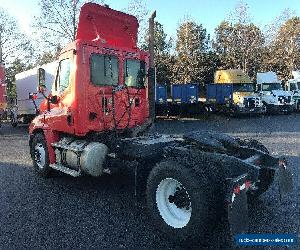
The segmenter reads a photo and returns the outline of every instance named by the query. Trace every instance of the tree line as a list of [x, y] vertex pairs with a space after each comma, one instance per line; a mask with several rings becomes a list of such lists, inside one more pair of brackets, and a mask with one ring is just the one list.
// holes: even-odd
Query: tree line
[[156, 21], [156, 50], [157, 82], [162, 83], [190, 83], [195, 82], [204, 84], [213, 82], [214, 72], [218, 69], [241, 69], [246, 73], [255, 81], [257, 72], [271, 71], [275, 71], [281, 80], [286, 80], [291, 78], [292, 70], [300, 69], [300, 18], [296, 16], [290, 11], [286, 10], [270, 24], [263, 29], [254, 24], [249, 17], [248, 11], [248, 7], [244, 2], [239, 2], [232, 17], [223, 21], [216, 27], [212, 39], [203, 25], [191, 20], [186, 20], [182, 22], [177, 29], [177, 36], [173, 46], [176, 48], [172, 50], [172, 40], [168, 41], [162, 25]]
[[[264, 27], [259, 27], [253, 23], [249, 15], [249, 7], [240, 0], [230, 15], [216, 27], [213, 34], [209, 34], [204, 26], [190, 18], [185, 17], [180, 23], [176, 31], [176, 38], [167, 36], [162, 23], [155, 22], [155, 58], [157, 83], [188, 83], [195, 82], [205, 84], [213, 81], [214, 72], [218, 69], [228, 69], [232, 68], [241, 69], [254, 80], [257, 72], [262, 71], [275, 71], [283, 81], [291, 78], [291, 71], [300, 68], [300, 18], [294, 15], [292, 11], [286, 10], [270, 24]], [[80, 8], [87, 0], [39, 0], [39, 13], [32, 21], [32, 32], [30, 36], [22, 33], [15, 18], [9, 15], [5, 9], [0, 8], [0, 61], [5, 62], [9, 86], [13, 84], [15, 74], [42, 64], [51, 62], [57, 58], [62, 47], [67, 43], [75, 39]], [[145, 1], [141, 0], [130, 0], [127, 9], [121, 10], [134, 15], [138, 18], [140, 24], [139, 35], [139, 46], [143, 49], [148, 49], [148, 38], [147, 21], [149, 14]], [[97, 3], [105, 5], [105, 0], [93, 0]]]

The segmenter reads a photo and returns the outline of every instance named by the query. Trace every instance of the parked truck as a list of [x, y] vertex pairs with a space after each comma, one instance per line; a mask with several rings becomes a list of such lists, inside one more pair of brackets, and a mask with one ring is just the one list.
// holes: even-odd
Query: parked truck
[[5, 71], [3, 63], [0, 63], [0, 128], [1, 126], [2, 120], [4, 117], [5, 111], [6, 113], [7, 103], [6, 87], [5, 76]]
[[263, 104], [261, 98], [254, 91], [253, 85], [248, 75], [241, 70], [235, 69], [231, 69], [227, 70], [218, 70], [215, 72], [214, 83], [207, 85], [207, 103], [214, 107], [214, 109], [218, 110], [232, 114], [261, 114], [266, 112], [266, 108]]
[[[44, 96], [40, 93], [38, 93], [38, 80], [37, 76], [38, 68], [42, 67], [45, 71], [45, 83], [47, 91], [43, 94], [48, 95], [50, 92], [51, 88], [57, 66], [57, 62], [53, 62], [16, 74], [15, 78], [16, 80], [16, 87], [17, 97], [16, 104], [11, 110], [11, 124], [15, 127], [18, 123], [25, 124], [29, 124], [38, 113], [40, 104], [44, 100]], [[35, 94], [35, 98], [34, 103], [32, 99], [32, 94]]]
[[[266, 148], [256, 140], [244, 140], [213, 132], [194, 131], [183, 135], [149, 135], [149, 128], [153, 125], [154, 115], [154, 48], [153, 44], [155, 11], [149, 19], [149, 53], [137, 48], [138, 21], [135, 17], [94, 3], [86, 3], [81, 9], [76, 40], [61, 51], [58, 67], [52, 90], [42, 105], [41, 114], [34, 118], [29, 129], [30, 135], [29, 144], [34, 169], [40, 175], [47, 178], [54, 169], [75, 177], [86, 175], [97, 177], [117, 171], [132, 170], [136, 187], [140, 175], [147, 175], [146, 193], [150, 219], [162, 232], [173, 240], [190, 242], [203, 236], [220, 216], [227, 215], [231, 235], [245, 230], [247, 226], [247, 196], [255, 197], [266, 191], [271, 184], [275, 173], [287, 173], [286, 161], [270, 155]], [[45, 71], [40, 68], [38, 77], [41, 92], [45, 91]]]
[[298, 112], [300, 109], [300, 71], [292, 71], [293, 79], [290, 79], [286, 82], [285, 89], [287, 91], [292, 95], [294, 103], [295, 103], [295, 108]]
[[294, 101], [291, 94], [283, 89], [280, 81], [277, 76], [275, 72], [265, 72], [261, 73], [257, 73], [257, 90], [261, 97], [263, 102], [266, 107], [268, 113], [289, 113], [293, 111], [294, 107]]

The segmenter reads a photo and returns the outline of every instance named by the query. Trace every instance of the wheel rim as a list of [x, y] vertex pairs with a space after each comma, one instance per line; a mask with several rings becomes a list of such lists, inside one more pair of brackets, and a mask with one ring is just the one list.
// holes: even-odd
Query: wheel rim
[[46, 153], [44, 148], [42, 144], [41, 143], [37, 143], [39, 144], [36, 144], [34, 154], [34, 158], [36, 163], [39, 168], [43, 169], [45, 167], [46, 159], [45, 160]]
[[182, 228], [186, 226], [189, 222], [191, 217], [192, 212], [192, 208], [191, 204], [190, 197], [184, 186], [178, 181], [172, 178], [166, 178], [161, 181], [157, 188], [156, 193], [156, 202], [159, 212], [165, 223], [174, 228]]

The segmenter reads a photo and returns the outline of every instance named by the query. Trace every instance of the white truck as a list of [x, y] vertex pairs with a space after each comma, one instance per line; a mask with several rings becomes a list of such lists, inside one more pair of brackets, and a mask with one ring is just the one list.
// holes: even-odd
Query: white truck
[[[20, 123], [25, 124], [29, 124], [32, 120], [37, 114], [37, 107], [39, 107], [44, 98], [38, 91], [38, 82], [37, 73], [39, 68], [45, 69], [45, 84], [47, 89], [51, 90], [51, 86], [54, 79], [55, 74], [57, 67], [57, 61], [50, 63], [19, 73], [15, 75], [16, 83], [16, 89], [17, 95], [16, 104], [11, 110], [11, 122], [12, 126], [16, 126]], [[35, 98], [36, 108], [30, 96], [30, 93], [36, 93], [36, 100]], [[45, 95], [49, 95], [46, 92]]]
[[257, 73], [257, 90], [262, 99], [263, 103], [266, 107], [267, 113], [289, 113], [293, 111], [294, 107], [294, 102], [291, 94], [287, 91], [283, 90], [282, 85], [281, 87], [281, 82], [278, 78], [275, 72], [264, 72], [262, 73]]
[[289, 79], [286, 84], [285, 86], [285, 90], [290, 92], [292, 94], [294, 102], [295, 102], [295, 108], [296, 110], [300, 110], [300, 71], [292, 71], [293, 79]]

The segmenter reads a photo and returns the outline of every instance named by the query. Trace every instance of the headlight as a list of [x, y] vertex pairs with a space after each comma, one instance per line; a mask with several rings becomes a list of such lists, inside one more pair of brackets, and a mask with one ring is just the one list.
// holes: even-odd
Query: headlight
[[236, 105], [239, 107], [244, 107], [245, 106], [244, 103], [239, 101]]

